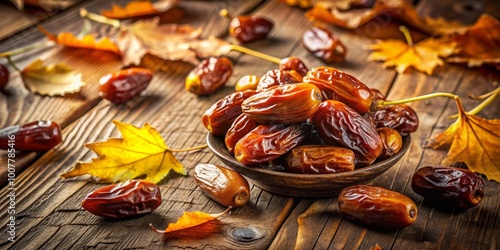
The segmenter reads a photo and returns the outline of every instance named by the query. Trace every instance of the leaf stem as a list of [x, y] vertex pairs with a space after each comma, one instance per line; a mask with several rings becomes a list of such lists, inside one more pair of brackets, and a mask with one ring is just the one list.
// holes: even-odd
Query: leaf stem
[[231, 50], [241, 52], [259, 58], [278, 64], [280, 64], [280, 63], [282, 59], [265, 54], [254, 50], [252, 50], [242, 46], [232, 44], [231, 46]]
[[171, 152], [182, 152], [193, 151], [203, 149], [207, 147], [208, 145], [206, 144], [202, 144], [204, 145], [201, 145], [189, 148], [177, 149], [170, 149]]
[[450, 93], [438, 92], [437, 93], [433, 93], [425, 95], [410, 98], [399, 100], [394, 101], [390, 101], [382, 100], [377, 103], [377, 106], [381, 107], [382, 106], [388, 105], [403, 104], [418, 101], [424, 100], [437, 97], [445, 97], [454, 99], [459, 97], [458, 96]]
[[[467, 114], [471, 115], [475, 115], [481, 111], [495, 100], [496, 97], [500, 95], [500, 87], [493, 91], [481, 96], [488, 96], [484, 101], [479, 104], [479, 105], [467, 112]], [[451, 119], [457, 118], [458, 116], [458, 114], [454, 114], [449, 117]]]
[[10, 56], [7, 56], [6, 58], [8, 62], [17, 72], [21, 72], [21, 71], [17, 66], [12, 60]]
[[119, 20], [109, 18], [93, 13], [88, 12], [86, 9], [82, 8], [80, 10], [80, 16], [96, 22], [109, 25], [117, 28], [121, 27], [121, 24]]
[[411, 47], [415, 46], [414, 45], [410, 32], [407, 27], [403, 26], [399, 26], [399, 30], [403, 33], [409, 46]]
[[8, 57], [30, 51], [36, 49], [56, 44], [52, 41], [43, 41], [41, 42], [40, 42], [32, 44], [13, 50], [0, 53], [0, 57]]

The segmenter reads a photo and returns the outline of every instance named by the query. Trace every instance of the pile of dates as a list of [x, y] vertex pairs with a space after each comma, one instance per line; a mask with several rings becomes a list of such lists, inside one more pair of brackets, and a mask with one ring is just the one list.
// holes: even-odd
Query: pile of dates
[[419, 123], [416, 112], [408, 106], [403, 104], [377, 107], [377, 102], [385, 98], [379, 91], [370, 88], [353, 76], [332, 67], [318, 67], [310, 69], [297, 57], [290, 57], [282, 60], [278, 69], [270, 70], [261, 77], [243, 76], [244, 85], [237, 82], [236, 86], [246, 86], [241, 90], [224, 97], [212, 105], [202, 116], [203, 125], [213, 134], [224, 138], [226, 146], [238, 161], [246, 165], [259, 166], [278, 171], [307, 174], [322, 174], [342, 172], [369, 165], [392, 156], [400, 150], [403, 142], [402, 137], [416, 130]]

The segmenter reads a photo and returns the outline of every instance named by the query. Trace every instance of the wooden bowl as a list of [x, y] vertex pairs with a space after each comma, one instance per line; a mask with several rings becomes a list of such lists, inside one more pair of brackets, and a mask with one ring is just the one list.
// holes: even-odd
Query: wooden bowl
[[343, 188], [357, 184], [366, 184], [396, 164], [403, 156], [410, 146], [411, 140], [410, 136], [403, 137], [403, 145], [400, 151], [395, 155], [387, 159], [365, 167], [346, 172], [327, 174], [298, 174], [274, 171], [256, 167], [249, 167], [237, 161], [228, 151], [225, 145], [223, 138], [208, 133], [207, 140], [208, 146], [215, 155], [226, 165], [244, 176], [255, 185], [265, 190], [275, 194], [301, 198], [317, 198], [334, 197], [338, 195]]

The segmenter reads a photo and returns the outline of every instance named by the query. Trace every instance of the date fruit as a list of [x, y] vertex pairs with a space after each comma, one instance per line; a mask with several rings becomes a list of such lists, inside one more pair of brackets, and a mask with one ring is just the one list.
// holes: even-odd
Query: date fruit
[[224, 57], [211, 57], [204, 60], [192, 70], [191, 70], [185, 80], [185, 88], [190, 92], [199, 95], [208, 95], [213, 93], [224, 85], [232, 74], [233, 72], [233, 64], [228, 58]]
[[377, 128], [382, 127], [388, 127], [392, 128], [396, 130], [403, 136], [407, 135], [417, 130], [419, 125], [419, 121], [417, 113], [409, 106], [405, 104], [397, 104], [395, 105], [390, 105], [379, 107], [375, 110], [370, 112], [369, 115]]
[[155, 184], [151, 182], [142, 180], [130, 180], [128, 181], [111, 185], [101, 188], [90, 193], [86, 196], [81, 206], [86, 210], [98, 216], [117, 219], [131, 218], [149, 213], [155, 210], [161, 203], [161, 193], [159, 187]]
[[256, 94], [244, 100], [241, 106], [243, 112], [256, 121], [263, 124], [274, 123], [292, 124], [305, 121], [317, 110], [318, 106], [321, 102], [322, 98], [320, 90], [315, 86], [311, 84], [301, 83], [296, 84], [288, 84], [279, 86]]
[[234, 37], [242, 43], [246, 43], [265, 38], [270, 32], [274, 26], [273, 22], [267, 19], [262, 17], [250, 16], [239, 16], [232, 19], [229, 25], [229, 34]]
[[412, 189], [418, 194], [428, 199], [442, 203], [445, 201], [445, 203], [459, 209], [468, 209], [478, 205], [484, 196], [484, 183], [482, 179], [470, 170], [452, 167], [436, 166], [427, 166], [419, 169], [415, 172], [412, 178]]
[[249, 90], [247, 91], [239, 92], [235, 92], [226, 96], [222, 98], [211, 106], [208, 110], [206, 110], [202, 117], [202, 122], [205, 127], [213, 134], [220, 136], [225, 136], [228, 130], [231, 126], [234, 121], [238, 116], [242, 114], [241, 103], [246, 99], [257, 93], [254, 91]]
[[234, 154], [234, 148], [237, 142], [247, 134], [258, 126], [259, 124], [245, 114], [242, 114], [236, 118], [227, 132], [225, 136], [225, 143], [226, 147], [231, 154]]
[[303, 78], [299, 73], [293, 70], [288, 71], [278, 70], [270, 70], [265, 74], [261, 77], [257, 87], [257, 91], [260, 92], [264, 91], [273, 87], [280, 86], [285, 84], [300, 83], [302, 82]]
[[99, 93], [101, 97], [110, 101], [114, 103], [122, 103], [126, 102], [130, 99], [140, 94], [149, 84], [153, 77], [153, 73], [151, 70], [144, 68], [127, 68], [107, 75], [101, 78], [99, 84]]
[[382, 152], [378, 158], [378, 160], [384, 160], [391, 157], [400, 151], [402, 147], [403, 141], [401, 136], [398, 131], [395, 130], [391, 128], [385, 127], [381, 127], [383, 128], [378, 128], [377, 131], [382, 141], [383, 147], [383, 148]]
[[311, 124], [301, 123], [303, 124], [295, 124], [288, 126], [282, 124], [264, 125], [259, 125], [237, 142], [234, 151], [236, 160], [244, 164], [250, 165], [266, 163], [278, 158], [297, 146], [303, 141], [311, 130]]
[[195, 181], [202, 191], [212, 199], [221, 205], [227, 207], [240, 207], [245, 205], [249, 201], [250, 195], [250, 189], [249, 184], [245, 178], [237, 172], [223, 167], [210, 164], [199, 164], [195, 167], [193, 176]]
[[239, 79], [235, 85], [235, 90], [238, 91], [252, 90], [256, 90], [260, 79], [258, 76], [254, 75], [245, 75]]
[[287, 155], [285, 167], [287, 172], [302, 174], [325, 174], [342, 172], [355, 170], [355, 156], [353, 151], [346, 148], [323, 145], [306, 145], [297, 147], [291, 150], [289, 154]]
[[60, 126], [56, 122], [50, 121], [44, 121], [40, 120], [21, 125], [15, 125], [3, 128], [0, 131], [0, 149], [13, 149], [21, 151], [47, 151], [62, 142], [62, 135]]
[[281, 60], [279, 66], [279, 70], [286, 71], [293, 70], [300, 74], [303, 78], [306, 75], [309, 70], [308, 68], [303, 61], [296, 57], [288, 57]]
[[347, 51], [346, 47], [342, 43], [337, 36], [327, 29], [320, 27], [313, 27], [303, 33], [303, 44], [306, 49], [316, 57], [328, 63], [336, 63], [345, 60], [345, 58]]
[[0, 90], [5, 88], [9, 81], [9, 72], [6, 66], [2, 64], [0, 64]]
[[354, 151], [357, 163], [361, 166], [369, 165], [375, 161], [377, 157], [381, 154], [383, 147], [382, 141], [375, 128], [358, 113], [340, 101], [333, 100], [329, 100], [321, 103], [312, 117], [312, 122], [315, 126], [324, 142], [332, 146], [340, 145]]
[[372, 105], [373, 98], [371, 90], [362, 82], [353, 76], [331, 67], [316, 67], [311, 69], [303, 79], [304, 82], [316, 85], [322, 92], [324, 100], [337, 100], [344, 103], [361, 114], [367, 113], [370, 109]]
[[416, 204], [408, 197], [400, 193], [389, 190], [382, 187], [365, 185], [355, 185], [343, 189], [338, 197], [338, 204], [341, 212], [346, 218], [367, 226], [384, 229], [400, 229], [408, 226], [412, 224], [416, 221], [418, 212]]

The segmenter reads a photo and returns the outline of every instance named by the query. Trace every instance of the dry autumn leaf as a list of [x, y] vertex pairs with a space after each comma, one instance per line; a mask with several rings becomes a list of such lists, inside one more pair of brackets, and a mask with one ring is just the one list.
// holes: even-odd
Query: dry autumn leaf
[[100, 182], [112, 183], [125, 181], [143, 176], [145, 176], [145, 180], [157, 183], [166, 177], [168, 173], [172, 170], [179, 174], [186, 175], [186, 171], [184, 167], [173, 155], [173, 150], [167, 147], [160, 133], [146, 123], [141, 129], [131, 125], [114, 120], [113, 122], [121, 133], [124, 138], [109, 138], [108, 141], [85, 144], [85, 146], [95, 152], [99, 156], [86, 163], [80, 161], [70, 170], [61, 175], [62, 178], [70, 178], [89, 174]]
[[216, 224], [221, 217], [229, 213], [232, 207], [228, 207], [225, 211], [217, 214], [209, 214], [202, 212], [198, 211], [190, 212], [186, 212], [174, 223], [169, 223], [168, 227], [164, 231], [154, 228], [151, 223], [150, 226], [155, 232], [163, 234], [163, 239], [178, 238], [183, 236], [200, 237], [214, 233], [217, 229], [217, 224]]
[[444, 64], [444, 61], [439, 57], [446, 57], [457, 52], [457, 44], [441, 38], [429, 38], [416, 44], [413, 44], [410, 37], [408, 43], [406, 43], [400, 40], [384, 40], [367, 47], [375, 51], [369, 55], [368, 60], [373, 61], [384, 61], [383, 68], [394, 66], [398, 73], [403, 73], [407, 68], [412, 67], [421, 72], [431, 75], [434, 69], [438, 66]]
[[71, 69], [70, 67], [63, 63], [57, 64], [43, 65], [43, 60], [36, 60], [24, 69], [22, 70], [21, 75], [24, 82], [30, 91], [43, 95], [54, 96], [61, 96], [66, 94], [79, 92], [84, 83], [81, 79], [82, 74]]
[[437, 149], [446, 146], [450, 146], [447, 156], [442, 162], [445, 166], [455, 162], [463, 162], [467, 164], [469, 169], [477, 173], [484, 174], [488, 180], [493, 180], [500, 183], [500, 120], [496, 119], [490, 120], [473, 115], [468, 114], [464, 109], [459, 98], [455, 98], [458, 108], [459, 113], [458, 120], [442, 133], [437, 135], [434, 139], [428, 146]]
[[180, 0], [162, 0], [152, 3], [149, 1], [132, 1], [126, 4], [126, 6], [122, 7], [114, 3], [111, 10], [102, 10], [101, 14], [106, 17], [116, 19], [124, 19], [144, 16], [153, 15], [159, 14], [168, 10], [175, 6]]
[[500, 66], [500, 21], [489, 15], [483, 14], [476, 22], [473, 26], [468, 29], [465, 33], [453, 35], [450, 39], [453, 42], [457, 42], [461, 49], [460, 53], [455, 56], [448, 58], [447, 61], [457, 63], [467, 63], [468, 67], [475, 67], [480, 66], [483, 64], [491, 64], [498, 67]]

